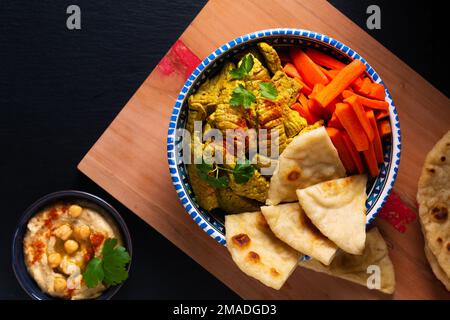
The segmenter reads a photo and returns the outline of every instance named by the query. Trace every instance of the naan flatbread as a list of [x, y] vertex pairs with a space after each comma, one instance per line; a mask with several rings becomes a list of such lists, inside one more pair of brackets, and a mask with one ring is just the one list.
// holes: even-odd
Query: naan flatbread
[[318, 260], [324, 264], [329, 265], [336, 254], [337, 246], [322, 234], [311, 222], [298, 203], [280, 204], [276, 206], [262, 206], [261, 210], [269, 226], [275, 235], [284, 242], [301, 253], [306, 254]]
[[293, 202], [297, 200], [295, 190], [300, 189], [328, 180], [345, 177], [346, 172], [336, 149], [332, 143], [324, 127], [321, 127], [295, 137], [293, 140], [280, 155], [278, 163], [270, 182], [268, 197], [266, 201], [266, 205], [276, 205], [282, 202]]
[[388, 294], [392, 294], [395, 289], [395, 274], [393, 266], [388, 254], [388, 250], [385, 242], [376, 227], [368, 232], [364, 251], [362, 255], [353, 255], [340, 251], [329, 266], [325, 266], [316, 260], [300, 261], [299, 265], [306, 268], [348, 280], [368, 287], [368, 281], [373, 284], [368, 278], [374, 274], [372, 269], [367, 269], [371, 266], [378, 266], [380, 273], [380, 287], [376, 289]]
[[358, 175], [324, 182], [301, 190], [297, 190], [297, 195], [301, 205], [307, 215], [315, 226], [329, 239], [335, 243], [338, 247], [347, 252], [353, 254], [361, 254], [364, 248], [366, 233], [365, 231], [366, 213], [365, 203], [366, 199], [366, 191], [367, 175]]
[[240, 269], [248, 275], [260, 281], [264, 284], [275, 289], [280, 289], [297, 265], [300, 253], [296, 251], [280, 240], [273, 234], [261, 212], [245, 213], [225, 216], [225, 221], [227, 248], [231, 254], [233, 260]]
[[426, 157], [421, 176], [419, 180], [418, 187], [417, 201], [419, 205], [419, 215], [427, 246], [436, 259], [439, 266], [449, 279], [450, 277], [450, 220], [449, 216], [450, 200], [450, 130], [436, 144]]

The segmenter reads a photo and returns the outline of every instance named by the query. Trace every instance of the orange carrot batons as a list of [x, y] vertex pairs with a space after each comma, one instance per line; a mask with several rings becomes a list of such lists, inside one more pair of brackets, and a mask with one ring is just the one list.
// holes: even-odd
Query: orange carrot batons
[[337, 117], [335, 112], [334, 112], [331, 117], [327, 124], [330, 128], [331, 127], [339, 129], [344, 129], [344, 128]]
[[301, 77], [298, 71], [292, 63], [285, 63], [287, 64], [283, 67], [283, 71], [289, 76], [293, 78], [297, 78], [296, 77], [301, 79]]
[[370, 143], [374, 138], [374, 134], [373, 130], [363, 106], [360, 104], [356, 96], [354, 95], [344, 100], [344, 102], [348, 103], [353, 109], [358, 119], [366, 134], [369, 139]]
[[340, 158], [348, 174], [356, 173], [357, 171], [356, 166], [353, 161], [352, 156], [345, 143], [343, 139], [342, 133], [338, 129], [330, 127], [326, 129], [329, 136], [337, 150]]
[[327, 54], [321, 52], [315, 49], [308, 48], [306, 51], [307, 55], [317, 64], [330, 69], [341, 69], [345, 67], [345, 64], [341, 62]]
[[308, 57], [306, 53], [299, 48], [293, 48], [291, 51], [291, 57], [294, 64], [301, 76], [304, 81], [308, 86], [313, 87], [315, 84], [320, 83], [325, 85], [329, 82], [327, 78], [320, 69], [318, 65], [317, 65]]
[[384, 138], [390, 135], [392, 131], [391, 128], [389, 120], [383, 120], [378, 123], [378, 130], [381, 138]]
[[366, 151], [369, 147], [369, 141], [363, 128], [357, 116], [350, 105], [346, 103], [337, 103], [335, 112], [340, 122], [347, 132], [355, 146], [358, 151]]
[[365, 67], [363, 63], [359, 60], [353, 60], [349, 65], [345, 66], [325, 88], [318, 93], [314, 99], [323, 107], [326, 107], [330, 103], [337, 97], [356, 79], [365, 71]]
[[379, 134], [375, 117], [373, 110], [366, 111], [367, 117], [371, 125], [374, 135], [373, 143], [376, 159], [378, 163], [382, 163], [383, 161], [383, 152], [381, 140]]
[[379, 83], [372, 83], [371, 86], [370, 90], [368, 94], [368, 98], [369, 96], [370, 98], [384, 101], [386, 96], [385, 91], [384, 85], [383, 85]]
[[352, 159], [356, 167], [358, 173], [361, 174], [364, 172], [364, 168], [359, 152], [357, 151], [355, 146], [347, 133], [348, 132], [342, 131], [342, 136], [345, 144], [352, 157]]
[[360, 103], [365, 106], [370, 108], [382, 110], [386, 110], [386, 112], [389, 108], [389, 104], [385, 101], [376, 100], [367, 98], [360, 95], [355, 94], [355, 93], [348, 90], [344, 90], [342, 93], [343, 98], [345, 99], [353, 95], [357, 96]]
[[363, 155], [365, 160], [366, 165], [369, 171], [371, 177], [375, 177], [378, 175], [379, 171], [378, 164], [375, 153], [374, 149], [374, 145], [370, 144], [369, 149], [365, 151], [363, 151]]

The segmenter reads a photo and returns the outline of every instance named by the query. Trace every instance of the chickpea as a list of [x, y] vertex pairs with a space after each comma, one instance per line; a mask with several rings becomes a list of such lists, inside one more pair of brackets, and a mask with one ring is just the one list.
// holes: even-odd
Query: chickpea
[[89, 226], [85, 225], [79, 225], [81, 226], [76, 226], [74, 229], [74, 236], [79, 240], [87, 240], [89, 237], [91, 233]]
[[80, 216], [82, 212], [82, 207], [78, 205], [71, 205], [69, 208], [69, 213], [71, 217], [76, 218]]
[[68, 224], [64, 224], [54, 230], [54, 232], [53, 232], [55, 236], [63, 240], [64, 241], [68, 239], [72, 234], [72, 229]]
[[54, 290], [57, 292], [64, 292], [67, 286], [67, 284], [66, 280], [62, 277], [55, 277], [54, 282]]
[[71, 254], [77, 251], [79, 247], [79, 244], [74, 240], [67, 240], [66, 242], [65, 240], [64, 247], [65, 251], [69, 254]]
[[48, 259], [48, 264], [51, 268], [55, 268], [59, 266], [61, 262], [62, 259], [60, 254], [58, 253], [53, 253], [49, 255], [47, 261]]

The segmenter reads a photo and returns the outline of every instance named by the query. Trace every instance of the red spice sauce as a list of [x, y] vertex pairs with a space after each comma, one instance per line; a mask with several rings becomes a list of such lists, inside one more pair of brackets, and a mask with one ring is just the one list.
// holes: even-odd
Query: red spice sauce
[[45, 248], [45, 244], [43, 241], [39, 240], [36, 240], [32, 242], [33, 251], [33, 255], [32, 262], [33, 264], [40, 260], [44, 252]]

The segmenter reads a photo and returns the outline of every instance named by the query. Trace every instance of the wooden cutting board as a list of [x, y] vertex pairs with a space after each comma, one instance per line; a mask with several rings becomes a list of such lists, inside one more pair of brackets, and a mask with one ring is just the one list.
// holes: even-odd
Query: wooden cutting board
[[[241, 296], [248, 299], [375, 299], [391, 297], [339, 279], [298, 268], [280, 291], [275, 291], [244, 275], [233, 263], [226, 249], [218, 244], [198, 227], [185, 212], [179, 201], [169, 178], [166, 156], [166, 140], [169, 117], [176, 97], [186, 77], [185, 70], [177, 71], [167, 70], [167, 65], [160, 64], [153, 71], [105, 132], [79, 164], [78, 168], [215, 276]], [[414, 206], [417, 183], [425, 155], [436, 141], [450, 128], [450, 107], [448, 99], [389, 51], [325, 1], [319, 0], [282, 0], [278, 1], [264, 0], [211, 0], [204, 8], [182, 35], [180, 39], [201, 60], [217, 47], [238, 36], [261, 29], [281, 27], [303, 28], [326, 34], [347, 44], [361, 54], [379, 73], [389, 88], [399, 112], [403, 145], [401, 165], [395, 189], [409, 205]], [[409, 225], [406, 234], [401, 234], [379, 218], [376, 222], [390, 246], [390, 255], [396, 269], [397, 287], [393, 299], [432, 299], [449, 298], [449, 294], [433, 275], [424, 256], [423, 247], [424, 243], [418, 222]], [[236, 19], [236, 12], [245, 13], [245, 19]]]

